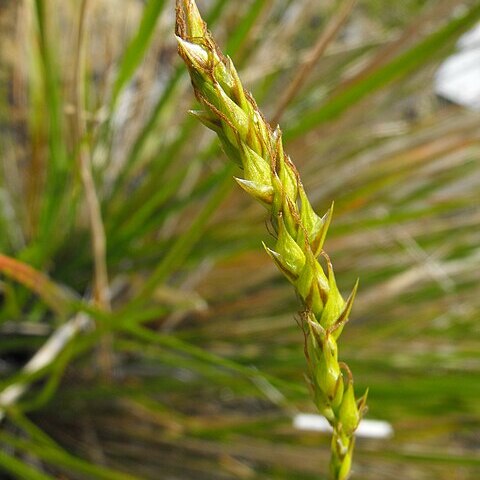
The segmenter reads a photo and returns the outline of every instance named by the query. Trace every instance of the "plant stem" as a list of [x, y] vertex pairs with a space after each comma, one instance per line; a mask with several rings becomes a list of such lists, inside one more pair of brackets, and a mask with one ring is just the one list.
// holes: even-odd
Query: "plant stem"
[[[84, 94], [83, 84], [84, 46], [84, 32], [89, 4], [89, 0], [81, 0], [79, 22], [77, 34], [77, 45], [75, 58], [73, 83], [74, 87], [73, 97], [75, 109], [74, 122], [74, 132], [76, 143], [78, 147], [78, 164], [84, 191], [90, 225], [91, 237], [94, 265], [94, 301], [99, 308], [107, 312], [111, 310], [108, 274], [106, 259], [106, 235], [102, 217], [100, 204], [96, 190], [92, 170], [90, 151], [86, 142], [86, 129], [83, 106]], [[107, 333], [102, 338], [99, 353], [99, 365], [105, 379], [110, 379], [112, 370], [112, 340], [111, 335]]]
[[[282, 136], [279, 126], [273, 131], [259, 110], [253, 97], [244, 90], [232, 61], [224, 56], [208, 31], [193, 0], [177, 0], [177, 14], [176, 31], [179, 53], [187, 65], [195, 94], [205, 110], [190, 112], [217, 134], [226, 153], [243, 171], [244, 178], [235, 179], [242, 188], [266, 207], [277, 240], [274, 248], [263, 246], [278, 268], [293, 285], [302, 302], [301, 323], [304, 334], [309, 381], [316, 406], [333, 427], [330, 472], [333, 480], [344, 480], [349, 477], [354, 444], [354, 433], [365, 409], [366, 394], [358, 400], [355, 399], [352, 374], [346, 364], [338, 361], [337, 341], [348, 319], [357, 286], [346, 301], [339, 292], [329, 257], [322, 249], [332, 214], [332, 208], [322, 218], [315, 213], [308, 199], [295, 166], [283, 150]], [[324, 266], [318, 261], [321, 257]]]

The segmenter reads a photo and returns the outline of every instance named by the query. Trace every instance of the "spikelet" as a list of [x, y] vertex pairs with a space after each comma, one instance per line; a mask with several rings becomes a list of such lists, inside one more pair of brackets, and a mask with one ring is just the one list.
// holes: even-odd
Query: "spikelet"
[[[354, 432], [365, 410], [366, 394], [359, 400], [355, 399], [352, 376], [347, 366], [338, 361], [338, 339], [349, 316], [357, 286], [345, 302], [337, 287], [331, 262], [322, 249], [332, 214], [332, 208], [323, 216], [317, 216], [307, 197], [296, 168], [284, 151], [280, 128], [272, 130], [259, 110], [252, 96], [244, 90], [232, 61], [222, 54], [203, 21], [194, 0], [177, 0], [176, 33], [179, 53], [188, 68], [195, 94], [204, 110], [190, 112], [217, 134], [228, 157], [242, 168], [244, 178], [236, 178], [238, 184], [250, 195], [267, 208], [277, 236], [276, 244], [272, 248], [265, 246], [266, 251], [282, 273], [294, 287], [303, 303], [302, 318], [306, 332], [305, 341], [309, 380], [316, 406], [333, 427], [331, 470], [331, 479], [344, 480], [349, 477], [354, 441]], [[317, 259], [320, 255], [324, 257], [325, 269]]]

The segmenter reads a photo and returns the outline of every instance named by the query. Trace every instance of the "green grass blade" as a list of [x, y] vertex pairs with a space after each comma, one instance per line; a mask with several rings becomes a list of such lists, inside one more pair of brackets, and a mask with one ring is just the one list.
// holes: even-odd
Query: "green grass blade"
[[23, 414], [21, 410], [16, 407], [14, 408], [8, 409], [7, 413], [10, 420], [27, 433], [32, 439], [41, 444], [49, 445], [49, 446], [57, 448], [61, 448], [55, 441], [33, 422], [25, 415]]
[[[162, 113], [167, 105], [171, 102], [176, 93], [179, 82], [186, 74], [182, 65], [178, 65], [175, 69], [163, 91], [156, 103], [148, 119], [143, 126], [129, 154], [124, 168], [116, 180], [112, 195], [113, 198], [119, 192], [119, 188], [128, 180], [128, 176], [139, 159], [141, 154], [150, 135], [154, 130]], [[227, 4], [227, 0], [218, 0], [209, 13], [208, 18], [209, 25], [213, 26], [220, 16], [223, 10]]]
[[47, 475], [36, 470], [32, 467], [12, 456], [11, 456], [0, 450], [0, 467], [3, 471], [7, 472], [20, 480], [54, 480], [54, 477]]
[[20, 283], [30, 290], [36, 293], [50, 308], [61, 316], [65, 316], [72, 312], [73, 304], [76, 299], [75, 294], [66, 287], [58, 284], [49, 279], [46, 275], [24, 263], [12, 258], [0, 254], [0, 272]]
[[134, 303], [147, 299], [153, 292], [157, 285], [164, 281], [175, 269], [179, 267], [201, 237], [206, 227], [207, 223], [220, 204], [231, 190], [231, 184], [230, 175], [234, 173], [234, 168], [229, 165], [225, 167], [226, 172], [224, 180], [218, 185], [217, 189], [209, 199], [206, 204], [187, 230], [176, 241], [165, 256], [162, 261], [155, 269], [143, 288], [139, 296]]
[[142, 60], [147, 49], [152, 39], [158, 19], [165, 5], [165, 0], [149, 0], [145, 7], [139, 27], [134, 37], [130, 42], [126, 49], [118, 70], [118, 73], [113, 86], [111, 102], [111, 109], [113, 110], [122, 90], [131, 78]]
[[63, 104], [59, 74], [55, 64], [56, 51], [53, 47], [54, 42], [50, 40], [47, 24], [47, 20], [51, 7], [41, 0], [36, 0], [34, 9], [37, 26], [36, 34], [39, 47], [39, 63], [43, 80], [43, 93], [48, 111], [41, 114], [44, 122], [46, 115], [48, 126], [48, 143], [49, 153], [47, 165], [47, 178], [40, 219], [39, 238], [37, 246], [38, 251], [37, 256], [33, 260], [35, 264], [42, 264], [52, 252], [56, 245], [55, 238], [58, 234], [57, 220], [61, 210], [66, 204], [61, 201], [67, 191], [69, 172], [69, 159], [65, 142]]
[[38, 410], [48, 403], [57, 391], [65, 371], [68, 366], [73, 354], [73, 344], [69, 343], [61, 353], [60, 353], [52, 366], [52, 371], [47, 380], [38, 393], [31, 399], [19, 403], [20, 408], [25, 412], [33, 410]]
[[228, 38], [225, 50], [228, 55], [233, 55], [241, 48], [250, 31], [256, 23], [264, 8], [269, 2], [269, 0], [255, 0], [241, 20], [239, 24]]
[[128, 326], [127, 331], [139, 338], [174, 350], [189, 355], [198, 360], [215, 366], [229, 370], [253, 380], [257, 379], [261, 381], [267, 381], [276, 387], [282, 389], [283, 391], [300, 395], [305, 396], [308, 391], [303, 386], [280, 379], [234, 361], [220, 357], [204, 349], [197, 347], [174, 336], [162, 334], [152, 331], [140, 326]]
[[425, 39], [391, 61], [349, 87], [345, 90], [331, 96], [318, 110], [303, 114], [298, 122], [294, 124], [285, 131], [285, 138], [291, 139], [299, 136], [321, 124], [336, 118], [348, 109], [363, 99], [368, 95], [413, 72], [424, 65], [433, 58], [438, 58], [439, 54], [444, 46], [449, 44], [476, 23], [480, 17], [480, 5], [476, 4], [461, 16], [451, 20], [444, 26], [430, 35]]
[[52, 464], [57, 468], [63, 469], [85, 475], [89, 478], [104, 480], [138, 480], [138, 477], [96, 465], [74, 456], [63, 450], [44, 444], [38, 444], [25, 440], [18, 439], [6, 433], [0, 433], [0, 440], [16, 448], [37, 456], [44, 461]]

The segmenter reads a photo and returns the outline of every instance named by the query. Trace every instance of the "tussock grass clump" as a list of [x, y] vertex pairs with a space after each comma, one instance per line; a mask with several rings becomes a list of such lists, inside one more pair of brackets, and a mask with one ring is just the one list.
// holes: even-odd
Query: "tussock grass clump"
[[[267, 208], [276, 239], [274, 248], [265, 247], [266, 251], [286, 278], [292, 283], [302, 302], [301, 323], [305, 336], [305, 354], [308, 365], [309, 382], [317, 408], [328, 420], [333, 428], [331, 468], [331, 478], [346, 479], [349, 475], [354, 443], [354, 433], [365, 409], [366, 394], [358, 400], [355, 399], [352, 375], [347, 365], [338, 361], [338, 339], [349, 317], [357, 286], [345, 302], [337, 286], [331, 262], [323, 247], [332, 213], [331, 208], [322, 218], [315, 213], [309, 201], [296, 168], [283, 149], [282, 136], [279, 126], [273, 131], [260, 112], [254, 99], [243, 87], [232, 61], [224, 56], [207, 29], [193, 0], [177, 1], [177, 19], [176, 30], [179, 52], [189, 70], [196, 97], [206, 109], [190, 112], [217, 134], [228, 157], [243, 169], [244, 178], [235, 179], [243, 189]], [[325, 259], [326, 268], [322, 267], [318, 257]]]

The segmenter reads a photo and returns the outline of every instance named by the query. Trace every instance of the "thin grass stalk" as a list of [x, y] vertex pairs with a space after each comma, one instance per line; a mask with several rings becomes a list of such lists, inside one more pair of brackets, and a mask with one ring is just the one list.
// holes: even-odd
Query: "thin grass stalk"
[[[90, 228], [92, 249], [94, 264], [94, 301], [99, 308], [107, 312], [111, 310], [108, 272], [106, 259], [107, 251], [107, 242], [100, 204], [96, 190], [92, 170], [91, 155], [86, 141], [87, 131], [83, 107], [84, 101], [84, 64], [85, 24], [89, 9], [89, 0], [82, 0], [80, 6], [79, 21], [77, 35], [77, 45], [74, 66], [74, 76], [73, 83], [75, 91], [73, 95], [75, 109], [74, 124], [74, 134], [76, 143], [78, 147], [78, 156], [77, 160], [85, 196]], [[112, 366], [112, 338], [107, 334], [102, 337], [99, 353], [99, 363], [103, 374], [106, 379], [111, 378]]]
[[78, 146], [78, 162], [82, 181], [85, 193], [85, 198], [88, 210], [90, 224], [92, 247], [94, 262], [95, 292], [95, 299], [99, 306], [105, 309], [110, 310], [108, 275], [106, 261], [106, 239], [98, 196], [96, 190], [92, 172], [90, 153], [85, 139], [87, 134], [84, 115], [83, 102], [84, 97], [83, 80], [84, 38], [84, 27], [90, 0], [82, 0], [80, 8], [79, 23], [77, 35], [77, 47], [74, 72], [74, 84], [75, 88], [74, 97], [75, 114], [74, 131], [75, 139]]
[[[315, 213], [309, 201], [296, 168], [284, 151], [280, 127], [272, 130], [259, 110], [254, 99], [243, 87], [231, 59], [225, 57], [207, 29], [193, 0], [177, 0], [176, 15], [176, 32], [179, 53], [185, 62], [190, 74], [195, 95], [205, 109], [191, 112], [198, 119], [217, 134], [228, 157], [242, 169], [244, 178], [235, 178], [243, 189], [266, 207], [277, 240], [273, 249], [264, 245], [267, 253], [287, 279], [292, 283], [302, 302], [300, 321], [304, 334], [309, 383], [316, 406], [333, 427], [330, 470], [331, 478], [335, 480], [346, 480], [350, 474], [354, 442], [354, 433], [365, 410], [366, 394], [357, 400], [354, 393], [352, 373], [346, 364], [338, 361], [337, 341], [349, 317], [356, 291], [357, 284], [348, 299], [344, 300], [337, 287], [331, 262], [323, 247], [332, 214], [332, 208], [322, 218]], [[321, 265], [319, 257], [326, 266]]]
[[302, 64], [300, 64], [291, 82], [281, 96], [271, 120], [273, 124], [277, 124], [280, 120], [288, 106], [298, 94], [308, 78], [313, 71], [316, 63], [325, 52], [328, 47], [335, 38], [344, 24], [348, 19], [357, 1], [358, 0], [345, 0], [338, 12], [331, 18], [326, 27], [321, 33], [315, 45], [308, 53]]

